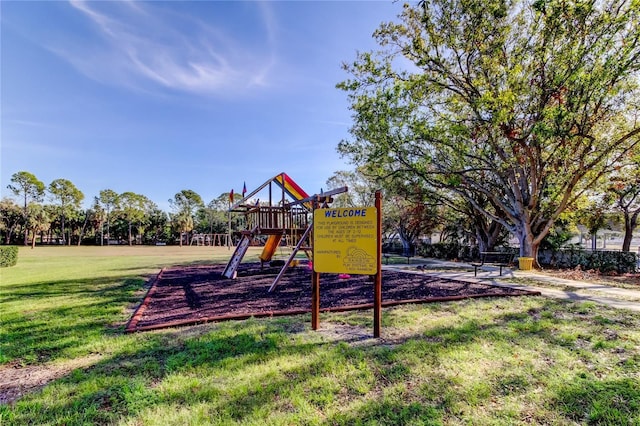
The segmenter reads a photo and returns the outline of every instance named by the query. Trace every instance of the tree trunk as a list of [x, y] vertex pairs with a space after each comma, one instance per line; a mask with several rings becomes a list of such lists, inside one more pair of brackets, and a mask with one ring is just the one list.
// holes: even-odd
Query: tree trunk
[[476, 238], [480, 252], [493, 251], [500, 237], [503, 227], [500, 223], [493, 221], [489, 222], [487, 227], [487, 223], [482, 220], [477, 220], [474, 225]]
[[479, 253], [480, 252], [486, 252], [491, 250], [488, 247], [488, 242], [484, 237], [483, 239], [484, 235], [478, 230], [476, 230], [476, 239], [478, 246]]
[[631, 215], [625, 212], [625, 232], [622, 247], [622, 252], [629, 252], [631, 247], [631, 243], [633, 236], [633, 232], [637, 225], [638, 216], [640, 215], [640, 210], [639, 210]]
[[402, 243], [403, 249], [403, 256], [410, 256], [411, 254], [411, 242], [406, 239], [402, 237], [400, 239]]
[[11, 244], [11, 241], [14, 234], [15, 232], [16, 234], [18, 225], [16, 224], [14, 224], [14, 225], [10, 227], [9, 232], [7, 238], [7, 244]]
[[61, 217], [61, 237], [63, 241], [63, 246], [65, 242], [65, 236], [64, 217], [64, 213]]
[[28, 227], [27, 229], [28, 216], [27, 211], [28, 213], [27, 207], [28, 205], [27, 192], [25, 189], [24, 198], [23, 212], [24, 226], [24, 245], [27, 246], [28, 244]]
[[79, 247], [84, 236], [85, 230], [86, 232], [86, 227], [88, 220], [89, 216], [89, 212], [87, 211], [85, 215], [85, 219], [79, 234], [79, 238], [77, 246]]
[[37, 232], [34, 228], [33, 233], [33, 234], [31, 242], [31, 249], [34, 249], [36, 244], [36, 238]]
[[128, 224], [128, 236], [129, 246], [132, 246], [132, 225], [130, 221]]
[[534, 268], [539, 269], [540, 267], [538, 260], [539, 243], [535, 243], [533, 234], [531, 232], [527, 232], [527, 229], [519, 229], [516, 233], [518, 239], [520, 243], [520, 257], [529, 257], [533, 258], [533, 264]]

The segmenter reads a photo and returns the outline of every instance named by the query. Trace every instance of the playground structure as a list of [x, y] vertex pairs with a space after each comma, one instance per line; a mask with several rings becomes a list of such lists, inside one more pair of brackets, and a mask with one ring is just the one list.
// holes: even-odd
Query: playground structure
[[[301, 249], [312, 261], [312, 212], [315, 207], [327, 207], [333, 200], [330, 196], [348, 191], [345, 186], [323, 193], [310, 196], [291, 178], [283, 172], [270, 179], [229, 207], [229, 211], [243, 214], [245, 225], [241, 233], [241, 238], [223, 273], [226, 278], [235, 278], [238, 268], [251, 242], [256, 236], [263, 235], [267, 236], [263, 249], [259, 257], [262, 264], [270, 262], [284, 238], [291, 242], [295, 242], [295, 246], [269, 290], [273, 290], [289, 265], [291, 264], [297, 254]], [[256, 195], [268, 189], [268, 199], [263, 201], [254, 199]]]
[[[385, 303], [382, 302], [381, 231], [381, 193], [376, 191], [376, 207], [327, 208], [332, 201], [331, 195], [347, 191], [346, 186], [309, 197], [283, 172], [231, 206], [229, 210], [243, 213], [247, 228], [240, 232], [241, 240], [221, 275], [222, 265], [181, 267], [161, 271], [126, 327], [127, 332], [140, 331], [206, 322], [257, 317], [311, 313], [312, 329], [318, 329], [320, 312], [330, 311], [334, 312], [374, 308], [374, 337], [380, 337], [382, 307], [410, 303], [457, 300], [475, 297], [491, 297], [540, 294], [528, 291], [460, 281], [420, 274], [408, 274], [398, 271], [385, 271]], [[256, 286], [268, 285], [271, 279], [267, 274], [260, 276], [264, 261], [271, 259], [282, 239], [294, 235], [300, 235], [298, 243], [269, 289], [270, 293], [281, 279], [288, 288], [276, 297], [267, 297], [264, 291], [255, 291]], [[236, 277], [236, 272], [250, 241], [266, 241], [260, 257], [261, 264], [248, 265], [241, 275]], [[310, 287], [304, 282], [310, 278], [306, 269], [298, 268], [283, 276], [299, 250], [303, 250], [314, 263]], [[320, 274], [330, 283], [323, 297], [323, 309], [320, 305]], [[262, 203], [251, 197], [269, 186], [269, 200]], [[279, 203], [274, 204], [272, 183], [283, 191]], [[311, 297], [311, 310], [305, 306], [305, 295]], [[338, 281], [348, 279], [349, 291]], [[336, 253], [340, 254], [338, 263], [330, 256]], [[222, 278], [236, 278], [230, 282]], [[188, 280], [189, 291], [184, 290]], [[317, 226], [313, 233], [314, 221]]]

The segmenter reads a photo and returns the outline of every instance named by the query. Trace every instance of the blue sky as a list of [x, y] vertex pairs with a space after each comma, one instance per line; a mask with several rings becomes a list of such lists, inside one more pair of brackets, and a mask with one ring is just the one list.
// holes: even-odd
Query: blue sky
[[47, 185], [56, 178], [70, 179], [85, 195], [87, 207], [101, 189], [142, 193], [168, 211], [167, 200], [182, 189], [195, 190], [207, 202], [232, 188], [240, 193], [244, 181], [249, 191], [284, 170], [308, 193], [317, 193], [334, 171], [350, 168], [334, 150], [338, 142], [348, 136], [351, 115], [345, 94], [334, 86], [348, 77], [340, 63], [355, 60], [356, 52], [377, 48], [371, 35], [381, 22], [395, 20], [403, 4], [386, 2], [219, 2], [215, 1], [97, 2], [39, 2], [1, 1], [1, 108], [0, 123], [2, 196], [11, 195], [7, 188], [12, 174], [26, 169]]

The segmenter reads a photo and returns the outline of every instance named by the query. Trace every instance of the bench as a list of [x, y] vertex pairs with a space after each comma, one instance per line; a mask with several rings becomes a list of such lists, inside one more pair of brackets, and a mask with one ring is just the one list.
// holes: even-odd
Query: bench
[[480, 258], [478, 262], [472, 262], [471, 264], [474, 268], [474, 276], [477, 276], [477, 270], [484, 265], [491, 265], [499, 267], [499, 275], [502, 276], [502, 268], [510, 266], [513, 261], [514, 254], [509, 252], [480, 252]]
[[415, 256], [415, 247], [413, 250], [391, 251], [383, 251], [382, 254], [384, 261], [385, 264], [388, 264], [390, 258], [393, 257], [405, 257], [407, 260], [407, 264], [410, 264], [410, 259]]

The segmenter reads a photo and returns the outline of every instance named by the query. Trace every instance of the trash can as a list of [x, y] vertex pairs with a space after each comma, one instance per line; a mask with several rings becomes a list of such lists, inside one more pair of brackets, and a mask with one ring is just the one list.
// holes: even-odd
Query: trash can
[[535, 260], [531, 257], [519, 257], [519, 269], [522, 270], [532, 270], [533, 268], [533, 260]]

